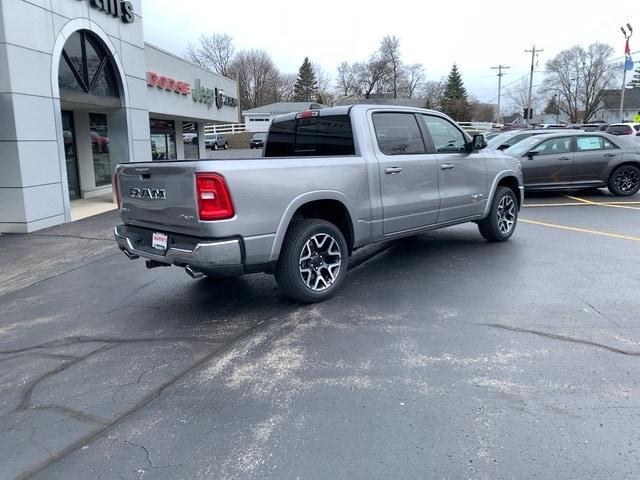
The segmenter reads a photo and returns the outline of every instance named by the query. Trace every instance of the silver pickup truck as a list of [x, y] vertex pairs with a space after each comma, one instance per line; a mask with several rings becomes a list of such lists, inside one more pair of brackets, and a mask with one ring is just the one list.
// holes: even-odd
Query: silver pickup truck
[[258, 272], [274, 273], [280, 288], [292, 298], [305, 302], [322, 301], [336, 292], [344, 280], [352, 251], [367, 244], [393, 239], [466, 222], [476, 222], [483, 237], [492, 242], [507, 240], [514, 232], [523, 198], [523, 180], [520, 162], [501, 153], [481, 151], [485, 145], [482, 135], [471, 138], [448, 117], [435, 111], [389, 106], [360, 105], [308, 111], [276, 117], [270, 128], [261, 158], [118, 164], [115, 182], [123, 225], [115, 227], [115, 238], [121, 250], [132, 260], [144, 256], [148, 268], [173, 265], [185, 268], [191, 277], [235, 275]]

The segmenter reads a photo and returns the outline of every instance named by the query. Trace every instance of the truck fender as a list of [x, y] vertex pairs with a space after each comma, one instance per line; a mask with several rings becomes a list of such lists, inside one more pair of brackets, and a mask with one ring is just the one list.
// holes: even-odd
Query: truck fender
[[302, 206], [313, 201], [324, 200], [334, 200], [338, 201], [344, 205], [348, 212], [352, 212], [352, 210], [349, 199], [342, 193], [338, 191], [328, 190], [318, 190], [304, 193], [295, 198], [290, 202], [280, 220], [275, 236], [270, 256], [270, 262], [277, 261], [287, 231], [295, 212]]
[[491, 186], [490, 191], [483, 215], [483, 218], [486, 218], [489, 213], [499, 182], [503, 179], [508, 177], [512, 177], [516, 179], [520, 188], [520, 206], [522, 206], [524, 199], [524, 194], [522, 189], [522, 185], [519, 179], [521, 175], [520, 173], [513, 170], [503, 170], [498, 173], [495, 177]]

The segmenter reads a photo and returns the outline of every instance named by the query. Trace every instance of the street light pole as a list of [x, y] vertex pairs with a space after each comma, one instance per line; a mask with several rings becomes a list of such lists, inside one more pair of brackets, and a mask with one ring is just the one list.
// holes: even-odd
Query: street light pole
[[625, 60], [623, 68], [623, 78], [621, 92], [621, 96], [619, 113], [621, 122], [624, 122], [624, 102], [626, 86], [627, 63], [629, 47], [628, 49], [628, 43], [633, 33], [633, 30], [630, 24], [627, 23], [628, 34], [624, 27], [621, 27], [621, 30], [625, 38]]
[[511, 68], [508, 66], [503, 66], [501, 64], [495, 67], [491, 67], [491, 69], [498, 70], [498, 86], [497, 109], [497, 114], [496, 123], [501, 123], [501, 79], [504, 74], [502, 70]]

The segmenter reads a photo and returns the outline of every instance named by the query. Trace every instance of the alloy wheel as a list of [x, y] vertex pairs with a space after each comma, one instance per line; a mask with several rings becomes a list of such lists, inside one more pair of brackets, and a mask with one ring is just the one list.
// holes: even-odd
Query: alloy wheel
[[504, 195], [501, 199], [498, 205], [497, 212], [496, 212], [499, 230], [504, 236], [510, 233], [514, 226], [516, 221], [516, 206], [512, 197], [508, 195]]
[[331, 287], [339, 275], [342, 263], [342, 257], [339, 244], [335, 238], [328, 234], [324, 233], [319, 233], [311, 237], [303, 246], [299, 259], [299, 271], [302, 279], [308, 288], [314, 291], [323, 291]]
[[637, 170], [633, 168], [629, 167], [622, 167], [616, 174], [614, 180], [614, 184], [617, 189], [622, 192], [629, 192], [635, 190], [638, 186], [640, 179]]

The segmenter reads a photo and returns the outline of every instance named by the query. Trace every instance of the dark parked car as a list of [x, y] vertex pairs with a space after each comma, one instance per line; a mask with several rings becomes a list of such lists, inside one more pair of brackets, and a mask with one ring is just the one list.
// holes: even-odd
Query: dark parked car
[[560, 129], [527, 129], [504, 132], [488, 140], [487, 146], [486, 148], [490, 150], [504, 150], [515, 145], [521, 141], [532, 136], [542, 135], [555, 132], [556, 131], [575, 133], [581, 132], [583, 130], [570, 130], [564, 128]]
[[260, 132], [262, 133], [258, 133], [254, 134], [250, 141], [250, 146], [249, 144], [250, 149], [259, 148], [263, 148], [264, 144], [265, 139], [266, 141], [267, 133], [265, 132]]
[[607, 187], [614, 195], [627, 196], [637, 193], [640, 189], [640, 148], [627, 140], [602, 133], [570, 133], [564, 132], [530, 137], [505, 150], [504, 153], [520, 160], [523, 168], [524, 183], [526, 190], [544, 190]]

